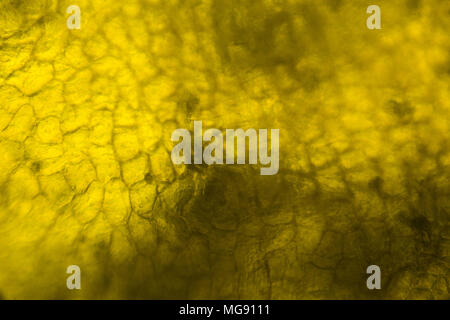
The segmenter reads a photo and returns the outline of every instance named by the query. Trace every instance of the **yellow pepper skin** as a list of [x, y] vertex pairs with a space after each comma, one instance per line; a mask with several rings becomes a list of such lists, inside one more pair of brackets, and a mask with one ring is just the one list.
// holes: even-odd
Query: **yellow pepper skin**
[[[374, 1], [308, 0], [139, 0], [116, 1], [82, 0], [1, 0], [0, 5], [0, 298], [12, 299], [449, 299], [450, 191], [449, 1], [381, 0]], [[172, 132], [179, 128], [191, 129], [195, 120], [202, 121], [204, 128], [279, 129], [279, 169], [276, 174], [263, 176], [258, 165], [175, 165], [171, 160]], [[381, 289], [368, 290], [366, 269], [373, 264], [381, 268]], [[377, 4], [381, 11], [381, 29], [367, 27], [367, 6]], [[81, 271], [81, 288], [69, 289], [66, 279], [75, 264]], [[80, 8], [79, 29], [73, 19], [73, 4]]]

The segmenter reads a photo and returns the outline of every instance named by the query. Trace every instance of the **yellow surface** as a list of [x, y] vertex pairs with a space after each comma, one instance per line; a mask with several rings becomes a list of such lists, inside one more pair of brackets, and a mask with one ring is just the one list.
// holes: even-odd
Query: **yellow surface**
[[[383, 0], [374, 1], [314, 0], [202, 0], [102, 1], [1, 0], [0, 5], [0, 291], [3, 299], [66, 298], [216, 298], [227, 299], [380, 298], [449, 299], [450, 206], [449, 91], [449, 1]], [[280, 128], [280, 172], [274, 176], [260, 176], [256, 166], [172, 166], [170, 133], [177, 128], [192, 129], [193, 120], [202, 120], [204, 128]], [[373, 263], [382, 267], [382, 291], [366, 289], [366, 268]], [[366, 8], [373, 3], [381, 6], [382, 30], [366, 29]], [[82, 290], [66, 289], [66, 268], [73, 263], [81, 268]], [[66, 8], [73, 3], [81, 7], [81, 30], [68, 30]]]

